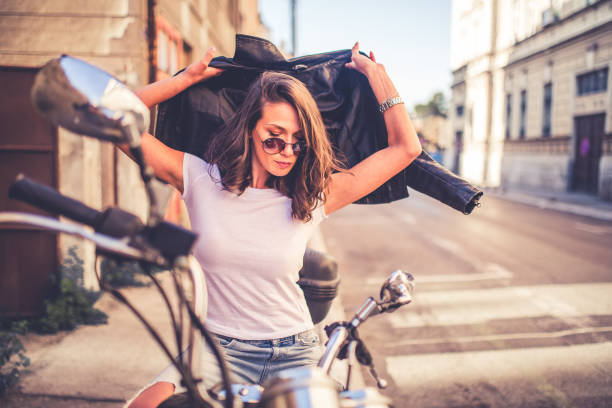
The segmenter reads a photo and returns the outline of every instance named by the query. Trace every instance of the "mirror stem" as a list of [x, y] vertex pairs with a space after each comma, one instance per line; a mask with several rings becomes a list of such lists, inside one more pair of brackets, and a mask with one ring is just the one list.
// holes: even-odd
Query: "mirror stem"
[[141, 135], [135, 120], [135, 116], [130, 113], [126, 113], [121, 120], [123, 134], [130, 147], [130, 151], [139, 167], [142, 180], [143, 180], [150, 205], [147, 220], [147, 225], [153, 227], [160, 223], [163, 217], [159, 206], [159, 202], [154, 191], [152, 183], [154, 178], [154, 174], [153, 170], [146, 162], [141, 147]]

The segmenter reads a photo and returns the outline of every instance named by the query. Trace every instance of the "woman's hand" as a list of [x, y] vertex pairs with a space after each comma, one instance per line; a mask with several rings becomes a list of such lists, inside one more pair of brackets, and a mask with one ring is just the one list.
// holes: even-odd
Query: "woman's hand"
[[208, 66], [213, 57], [215, 49], [211, 47], [200, 61], [194, 62], [179, 74], [153, 83], [145, 86], [135, 91], [142, 101], [149, 107], [151, 107], [169, 99], [196, 83], [218, 75], [222, 72], [222, 70]]
[[184, 72], [184, 76], [193, 84], [210, 78], [218, 75], [222, 73], [222, 70], [217, 68], [209, 67], [209, 64], [213, 57], [214, 56], [215, 48], [211, 47], [207, 52], [204, 57], [200, 60], [195, 62], [188, 66]]
[[369, 54], [370, 58], [367, 57], [359, 53], [359, 44], [357, 41], [352, 48], [351, 62], [345, 64], [346, 67], [357, 70], [368, 77], [369, 73], [376, 69], [377, 65], [374, 55], [371, 50]]
[[[388, 139], [388, 147], [382, 149], [367, 157], [347, 171], [336, 173], [332, 175], [326, 196], [325, 213], [329, 214], [369, 194], [410, 164], [421, 152], [420, 142], [403, 103], [394, 105], [383, 113]], [[379, 104], [393, 97], [398, 96], [397, 90], [388, 76], [384, 67], [376, 61], [371, 51], [369, 58], [359, 53], [359, 46], [357, 42], [352, 49], [351, 62], [347, 63], [346, 67], [356, 70], [365, 75]]]

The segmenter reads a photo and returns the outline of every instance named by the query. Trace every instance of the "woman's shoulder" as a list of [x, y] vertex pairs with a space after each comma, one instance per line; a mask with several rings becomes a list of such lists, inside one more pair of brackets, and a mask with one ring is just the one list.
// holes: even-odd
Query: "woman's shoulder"
[[219, 171], [216, 164], [211, 164], [199, 157], [189, 153], [185, 153], [183, 161], [183, 172], [184, 192], [183, 196], [186, 197], [193, 187], [201, 184], [200, 182], [204, 180], [209, 180], [204, 184], [209, 185], [215, 184], [219, 179]]
[[211, 164], [206, 161], [202, 158], [195, 155], [189, 153], [185, 153], [183, 161], [184, 170], [194, 175], [198, 175], [201, 173], [209, 173], [215, 177], [218, 173], [218, 168], [216, 164]]

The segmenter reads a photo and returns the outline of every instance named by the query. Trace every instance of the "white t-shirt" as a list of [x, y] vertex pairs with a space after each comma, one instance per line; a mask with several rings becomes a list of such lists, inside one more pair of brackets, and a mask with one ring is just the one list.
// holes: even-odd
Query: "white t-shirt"
[[312, 328], [313, 324], [303, 293], [297, 283], [307, 242], [318, 225], [325, 217], [323, 205], [318, 206], [313, 212], [311, 221], [305, 223], [291, 217], [291, 199], [272, 189], [247, 188], [241, 196], [222, 189], [218, 169], [215, 165], [209, 174], [210, 165], [198, 157], [185, 153], [183, 163], [184, 198], [193, 231], [199, 235], [194, 247], [194, 254], [205, 272], [208, 294], [208, 302], [206, 323], [211, 332], [236, 338], [256, 340], [279, 338], [295, 334]]

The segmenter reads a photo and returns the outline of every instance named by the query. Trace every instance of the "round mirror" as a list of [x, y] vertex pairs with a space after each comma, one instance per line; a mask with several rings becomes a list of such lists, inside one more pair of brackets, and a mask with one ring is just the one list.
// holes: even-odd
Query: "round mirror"
[[149, 125], [149, 110], [139, 98], [126, 86], [110, 74], [94, 66], [76, 58], [65, 55], [57, 59], [53, 59], [43, 66], [36, 77], [32, 92], [33, 104], [55, 125], [64, 127], [74, 132], [120, 143], [129, 142], [127, 127], [135, 126], [139, 134], [147, 130]]

